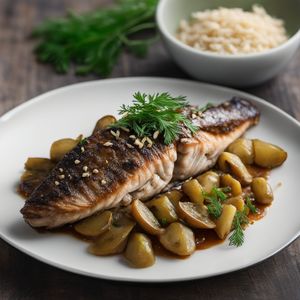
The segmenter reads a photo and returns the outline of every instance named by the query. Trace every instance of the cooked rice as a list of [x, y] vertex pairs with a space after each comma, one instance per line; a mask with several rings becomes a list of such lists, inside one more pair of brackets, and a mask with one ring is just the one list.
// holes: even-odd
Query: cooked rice
[[284, 25], [284, 22], [280, 19], [274, 18], [267, 14], [264, 8], [259, 6], [254, 5], [251, 12], [246, 12], [239, 8], [220, 8], [212, 10], [208, 10], [192, 13], [190, 21], [181, 20], [177, 34], [177, 38], [184, 43], [202, 51], [208, 51], [223, 54], [244, 54], [261, 52], [276, 47], [285, 42], [288, 38]]

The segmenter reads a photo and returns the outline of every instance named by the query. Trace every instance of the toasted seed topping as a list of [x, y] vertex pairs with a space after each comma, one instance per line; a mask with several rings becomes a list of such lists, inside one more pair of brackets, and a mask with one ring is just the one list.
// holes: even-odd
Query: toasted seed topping
[[141, 147], [142, 149], [144, 145], [145, 144], [141, 143], [141, 141], [137, 138], [134, 143], [136, 145], [141, 149]]
[[120, 127], [123, 131], [127, 132], [131, 132], [130, 131], [128, 128], [124, 127]]
[[57, 187], [60, 183], [57, 181], [54, 182]]
[[198, 111], [198, 116], [202, 118], [204, 115], [204, 113], [200, 111]]
[[87, 172], [83, 173], [82, 172], [82, 177], [85, 178], [85, 177], [89, 177], [91, 175]]
[[198, 118], [197, 117], [197, 116], [194, 112], [192, 115], [192, 119]]
[[180, 141], [182, 143], [189, 143], [190, 141], [190, 139], [188, 138], [181, 138]]
[[132, 144], [126, 143], [126, 146], [131, 149], [135, 147], [131, 145]]
[[83, 167], [83, 171], [87, 172], [88, 168], [89, 167], [85, 166]]
[[112, 129], [110, 132], [113, 136], [115, 136], [116, 139], [118, 139], [120, 135], [120, 131], [118, 129], [115, 133]]
[[93, 169], [93, 171], [91, 171], [95, 174], [98, 174], [99, 172], [99, 170], [97, 169]]
[[108, 160], [105, 160], [106, 164], [110, 163], [108, 161]]
[[135, 140], [136, 138], [136, 136], [134, 135], [130, 135], [129, 138]]
[[102, 179], [101, 182], [102, 185], [105, 185], [107, 183], [106, 180]]
[[81, 151], [82, 153], [86, 150], [85, 149], [84, 147], [81, 147]]
[[107, 142], [102, 145], [108, 147], [113, 145], [113, 143], [109, 142]]
[[143, 140], [142, 138], [141, 142], [143, 145], [145, 143], [147, 138], [145, 137], [143, 137]]
[[59, 168], [59, 172], [63, 173], [63, 169], [61, 168]]
[[73, 162], [77, 165], [80, 164], [80, 160], [77, 159]]
[[57, 176], [60, 178], [58, 179], [64, 179], [65, 177], [66, 176], [62, 174], [62, 175]]
[[146, 140], [148, 144], [147, 147], [150, 148], [151, 148], [153, 144], [152, 140], [148, 137], [147, 136]]
[[157, 139], [160, 133], [158, 130], [154, 132], [153, 137], [154, 140]]

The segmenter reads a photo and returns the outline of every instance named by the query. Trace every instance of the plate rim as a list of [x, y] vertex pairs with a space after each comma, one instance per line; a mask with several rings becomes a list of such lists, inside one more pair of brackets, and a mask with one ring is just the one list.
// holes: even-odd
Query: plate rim
[[[105, 79], [94, 80], [75, 83], [57, 88], [38, 95], [17, 106], [5, 113], [0, 118], [0, 127], [7, 122], [18, 113], [30, 106], [43, 101], [48, 97], [67, 90], [100, 83], [109, 83], [145, 81], [156, 81], [170, 83], [188, 83], [209, 88], [214, 88], [219, 91], [235, 93], [247, 98], [253, 99], [260, 104], [278, 112], [297, 126], [300, 131], [300, 122], [290, 115], [275, 105], [261, 98], [246, 92], [236, 89], [208, 83], [201, 82], [194, 80], [176, 78], [162, 77], [148, 77], [144, 76], [140, 77], [121, 77]], [[298, 232], [279, 248], [264, 256], [260, 259], [253, 263], [250, 262], [238, 267], [233, 268], [227, 271], [219, 271], [208, 275], [192, 276], [182, 278], [155, 279], [129, 278], [91, 273], [89, 272], [68, 266], [49, 260], [38, 254], [33, 253], [29, 250], [23, 248], [13, 241], [0, 231], [0, 238], [16, 249], [37, 260], [53, 267], [66, 271], [77, 274], [100, 279], [125, 282], [135, 282], [156, 283], [189, 281], [194, 280], [208, 278], [238, 271], [258, 264], [278, 253], [287, 247], [297, 239], [300, 235], [300, 228]]]

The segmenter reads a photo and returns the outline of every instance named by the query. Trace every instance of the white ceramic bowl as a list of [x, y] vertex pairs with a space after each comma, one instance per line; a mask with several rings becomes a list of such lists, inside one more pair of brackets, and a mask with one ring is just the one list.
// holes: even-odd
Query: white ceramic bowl
[[[295, 53], [300, 43], [300, 32], [299, 28], [300, 22], [300, 1], [294, 0], [280, 0], [240, 1], [226, 0], [160, 0], [156, 13], [156, 17], [159, 29], [167, 49], [178, 65], [190, 75], [202, 81], [211, 82], [230, 86], [243, 87], [256, 85], [268, 80], [280, 72], [288, 63]], [[255, 54], [239, 55], [226, 55], [216, 54], [195, 49], [187, 45], [176, 39], [175, 34], [181, 19], [188, 19], [192, 12], [207, 9], [212, 9], [220, 6], [227, 7], [241, 7], [245, 9], [250, 9], [252, 4], [261, 3], [269, 13], [284, 20], [287, 29], [290, 36], [289, 40], [280, 46], [264, 52]]]

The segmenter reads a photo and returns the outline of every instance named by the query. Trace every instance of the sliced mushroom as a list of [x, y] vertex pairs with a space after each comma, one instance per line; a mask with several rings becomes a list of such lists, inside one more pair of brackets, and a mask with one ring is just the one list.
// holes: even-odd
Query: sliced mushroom
[[197, 179], [202, 187], [205, 193], [210, 193], [214, 187], [219, 187], [220, 181], [219, 175], [215, 172], [211, 171], [208, 171], [204, 173], [197, 177]]
[[232, 205], [228, 204], [224, 204], [223, 207], [221, 216], [215, 221], [216, 225], [215, 230], [220, 239], [224, 239], [229, 233], [231, 230], [234, 218], [236, 211], [236, 207]]
[[195, 240], [194, 234], [192, 230], [180, 223], [174, 222], [168, 226], [163, 234], [159, 238], [160, 243], [168, 250], [178, 255], [183, 256], [191, 255], [196, 249]]
[[287, 158], [287, 152], [285, 151], [279, 147], [269, 143], [262, 141], [258, 139], [254, 139], [253, 141], [254, 153], [254, 161], [256, 165], [267, 168], [272, 168], [277, 167], [283, 164], [283, 163]]
[[271, 188], [265, 178], [261, 177], [256, 177], [258, 178], [254, 178], [251, 184], [251, 189], [254, 195], [255, 200], [259, 203], [264, 204], [270, 204], [273, 200], [273, 193]]
[[221, 186], [224, 187], [228, 187], [230, 188], [230, 192], [232, 196], [238, 196], [242, 194], [242, 188], [240, 182], [234, 178], [229, 174], [225, 174], [221, 176]]
[[225, 204], [230, 204], [236, 207], [237, 210], [242, 212], [243, 211], [244, 211], [245, 206], [245, 202], [242, 196], [243, 195], [239, 195], [239, 196], [232, 197], [225, 200]]
[[155, 262], [155, 257], [151, 241], [145, 234], [141, 233], [134, 233], [130, 236], [124, 255], [125, 257], [134, 267], [139, 268], [143, 268], [152, 266]]
[[172, 203], [175, 208], [176, 209], [180, 200], [182, 199], [183, 195], [183, 193], [177, 190], [172, 190], [172, 191], [165, 193], [165, 194]]
[[165, 225], [173, 222], [177, 220], [178, 218], [174, 207], [172, 203], [167, 196], [163, 195], [158, 198], [156, 198], [146, 203], [147, 207], [152, 211], [155, 216], [160, 222], [163, 225]]
[[117, 121], [115, 117], [111, 115], [108, 115], [104, 116], [98, 120], [93, 131], [93, 135], [96, 131], [101, 130], [102, 130], [106, 128], [110, 125], [111, 125]]
[[164, 231], [160, 224], [148, 207], [142, 202], [139, 200], [134, 200], [131, 207], [132, 215], [133, 215], [135, 219], [144, 230], [150, 234], [155, 235], [159, 235], [163, 233]]
[[221, 170], [222, 171], [226, 173], [230, 173], [236, 177], [241, 183], [243, 185], [248, 185], [252, 182], [252, 177], [245, 166], [241, 160], [237, 155], [228, 152], [224, 152], [219, 156], [218, 160], [218, 164]]
[[36, 171], [49, 172], [53, 169], [55, 165], [50, 159], [46, 158], [29, 157], [25, 163], [25, 169], [29, 171]]
[[227, 151], [234, 154], [238, 156], [244, 164], [253, 164], [254, 160], [254, 154], [252, 140], [251, 140], [244, 138], [239, 138], [228, 146]]
[[179, 215], [186, 223], [195, 228], [209, 229], [214, 228], [216, 227], [215, 223], [209, 218], [209, 214], [207, 209], [206, 206], [193, 203], [189, 202], [180, 202], [178, 206], [178, 213]]
[[79, 142], [79, 140], [78, 139], [64, 138], [66, 139], [61, 139], [56, 141], [52, 143], [50, 151], [50, 157], [53, 162], [59, 162], [65, 155], [66, 154], [76, 147]]
[[199, 204], [203, 204], [204, 199], [203, 194], [203, 190], [200, 184], [196, 179], [191, 179], [193, 180], [186, 181], [182, 186], [183, 192], [189, 197], [192, 202]]
[[110, 211], [105, 211], [99, 214], [96, 214], [83, 220], [76, 224], [74, 226], [75, 231], [85, 236], [89, 236], [92, 237], [97, 236], [103, 233], [108, 230], [112, 222], [112, 212]]
[[125, 221], [120, 225], [117, 226], [113, 225], [105, 232], [97, 238], [95, 242], [89, 246], [88, 251], [95, 255], [103, 256], [112, 254], [121, 253], [124, 249], [126, 245], [127, 239], [130, 233], [135, 226], [135, 222], [129, 219]]

